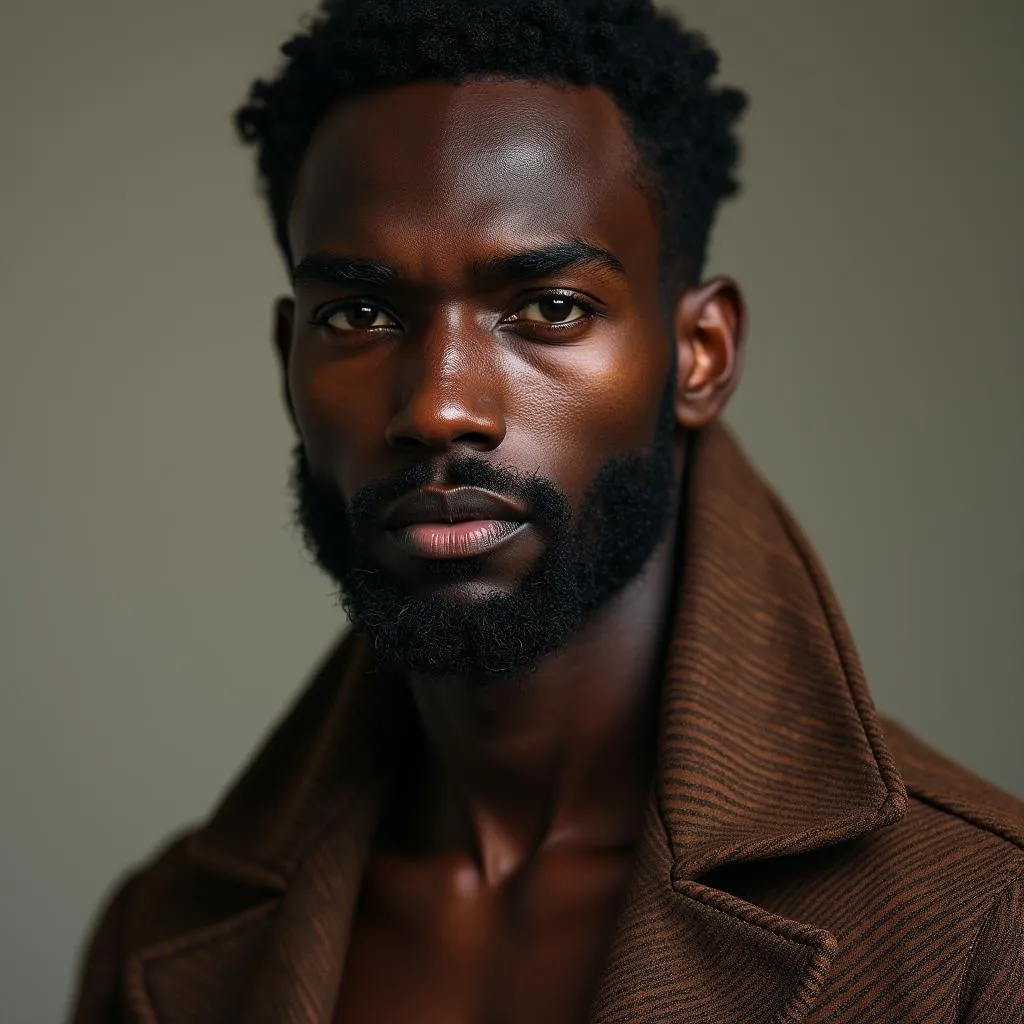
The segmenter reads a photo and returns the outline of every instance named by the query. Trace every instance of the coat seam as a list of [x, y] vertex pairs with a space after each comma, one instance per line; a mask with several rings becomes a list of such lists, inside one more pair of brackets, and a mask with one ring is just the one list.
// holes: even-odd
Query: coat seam
[[136, 955], [142, 964], [152, 964], [185, 951], [190, 951], [216, 942], [239, 929], [243, 929], [271, 915], [280, 903], [280, 896], [272, 895], [253, 906], [232, 915], [174, 937], [141, 948]]
[[952, 808], [939, 798], [929, 795], [911, 783], [907, 788], [908, 794], [915, 800], [931, 808], [937, 812], [956, 819], [1005, 842], [1019, 852], [1024, 853], [1024, 840], [1012, 831], [997, 824], [989, 824], [975, 818], [966, 813]]
[[1012, 888], [1024, 881], [1024, 870], [1015, 876], [997, 891], [990, 905], [981, 919], [966, 953], [957, 988], [954, 1020], [958, 1022], [963, 1021], [964, 1001], [967, 996], [966, 985], [984, 936], [1002, 903]]

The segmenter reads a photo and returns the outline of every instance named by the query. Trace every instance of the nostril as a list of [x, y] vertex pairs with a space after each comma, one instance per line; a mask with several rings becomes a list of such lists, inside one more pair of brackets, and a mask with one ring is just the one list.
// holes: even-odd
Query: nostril
[[493, 435], [482, 432], [467, 432], [454, 439], [452, 443], [459, 444], [479, 450], [486, 451], [493, 449], [498, 445], [503, 438], [497, 438]]
[[430, 447], [425, 441], [419, 438], [404, 434], [397, 436], [389, 436], [388, 441], [392, 447], [403, 449], [414, 449]]

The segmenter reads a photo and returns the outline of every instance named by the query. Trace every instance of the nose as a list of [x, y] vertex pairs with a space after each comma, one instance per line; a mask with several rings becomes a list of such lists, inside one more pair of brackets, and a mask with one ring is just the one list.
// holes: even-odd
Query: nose
[[458, 446], [486, 452], [496, 449], [504, 440], [506, 429], [500, 377], [493, 357], [496, 341], [477, 326], [452, 322], [407, 339], [401, 370], [397, 376], [396, 411], [386, 427], [386, 441], [392, 447], [443, 450]]

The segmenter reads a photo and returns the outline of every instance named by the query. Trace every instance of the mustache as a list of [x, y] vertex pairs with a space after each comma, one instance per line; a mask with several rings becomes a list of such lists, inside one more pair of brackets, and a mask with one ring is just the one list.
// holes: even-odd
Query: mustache
[[571, 509], [568, 500], [551, 481], [537, 474], [525, 474], [511, 467], [494, 464], [473, 456], [458, 456], [445, 459], [412, 464], [380, 482], [360, 488], [351, 498], [350, 513], [353, 525], [358, 531], [379, 522], [387, 507], [409, 493], [430, 485], [467, 486], [485, 489], [525, 507], [537, 525], [552, 528], [564, 527], [571, 520]]

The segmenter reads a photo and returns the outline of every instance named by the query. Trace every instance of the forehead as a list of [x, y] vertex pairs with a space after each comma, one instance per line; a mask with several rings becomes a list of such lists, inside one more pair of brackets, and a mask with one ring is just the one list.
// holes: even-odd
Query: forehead
[[612, 98], [598, 87], [560, 87], [552, 84], [489, 79], [455, 85], [431, 82], [406, 85], [340, 101], [319, 123], [301, 164], [289, 225], [294, 258], [343, 243], [378, 250], [389, 241], [407, 244], [416, 233], [452, 242], [474, 235], [514, 245], [555, 236], [578, 237], [626, 250], [657, 248], [657, 222], [651, 198], [637, 184], [637, 154], [622, 115]]

